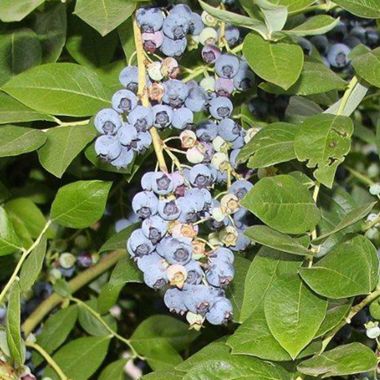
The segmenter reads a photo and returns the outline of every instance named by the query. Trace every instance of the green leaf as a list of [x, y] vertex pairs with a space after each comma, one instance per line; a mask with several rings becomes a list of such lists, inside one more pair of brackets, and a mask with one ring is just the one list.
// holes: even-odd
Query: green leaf
[[188, 325], [172, 317], [161, 315], [155, 315], [144, 320], [136, 329], [130, 339], [131, 343], [138, 353], [144, 356], [147, 360], [149, 364], [154, 370], [159, 369], [168, 369], [182, 361], [181, 357], [178, 352], [184, 349], [198, 336], [197, 332], [188, 329]]
[[233, 335], [229, 337], [227, 343], [232, 349], [232, 354], [245, 355], [251, 355], [265, 360], [282, 361], [288, 361], [292, 359], [283, 347], [279, 344], [270, 331], [267, 323], [265, 317], [263, 310], [256, 309], [246, 321], [235, 331]]
[[[59, 350], [53, 357], [57, 364], [63, 371], [67, 377], [77, 380], [87, 380], [94, 374], [103, 361], [107, 353], [110, 341], [110, 337], [83, 337], [71, 341]], [[49, 366], [44, 374], [45, 377], [49, 377], [55, 380], [58, 378], [54, 371]]]
[[239, 162], [243, 162], [249, 158], [247, 166], [251, 168], [259, 168], [266, 167], [283, 162], [286, 162], [296, 158], [293, 146], [295, 136], [300, 126], [282, 122], [278, 122], [269, 125], [260, 130], [241, 150], [238, 157]]
[[223, 360], [216, 360], [211, 357], [207, 360], [197, 364], [184, 375], [183, 380], [190, 380], [219, 379], [227, 380], [250, 379], [255, 379], [288, 380], [292, 379], [292, 375], [280, 366], [273, 363], [269, 363], [252, 357], [248, 358], [240, 355], [238, 356], [230, 356]]
[[30, 290], [37, 279], [42, 269], [46, 251], [47, 241], [46, 237], [42, 237], [40, 241], [30, 254], [22, 266], [20, 273], [20, 282], [19, 280], [20, 287], [23, 292]]
[[226, 291], [226, 295], [231, 302], [233, 306], [233, 321], [240, 322], [240, 313], [243, 301], [244, 291], [244, 285], [246, 277], [247, 272], [251, 263], [250, 261], [240, 256], [235, 257], [234, 265], [235, 273], [233, 282], [229, 286]]
[[[167, 380], [168, 376], [168, 371], [166, 370], [162, 370], [160, 371], [155, 371], [143, 376], [141, 379], [144, 380]], [[184, 376], [183, 372], [171, 369], [170, 370], [170, 380], [183, 380], [183, 376]]]
[[368, 347], [360, 343], [355, 342], [353, 343], [337, 347], [320, 355], [304, 361], [297, 366], [299, 372], [315, 377], [320, 376], [323, 378], [368, 372], [369, 372], [375, 369], [377, 365], [377, 359], [375, 353]]
[[67, 21], [66, 12], [66, 4], [62, 3], [55, 3], [51, 4], [47, 4], [45, 8], [42, 12], [36, 12], [33, 27], [40, 41], [42, 49], [42, 58], [43, 62], [56, 62], [61, 54], [66, 40]]
[[21, 243], [14, 229], [13, 225], [8, 216], [4, 208], [0, 207], [0, 256], [2, 256], [10, 254], [21, 249]]
[[9, 296], [8, 303], [7, 312], [6, 327], [7, 341], [12, 360], [14, 364], [18, 367], [24, 364], [25, 356], [24, 357], [25, 349], [24, 344], [21, 335], [20, 324], [21, 326], [21, 309], [20, 288], [17, 280], [12, 286]]
[[346, 154], [350, 151], [351, 143], [351, 138], [354, 128], [352, 120], [345, 116], [338, 116], [330, 114], [320, 114], [306, 119], [302, 125], [295, 139], [294, 147], [298, 160], [307, 162], [307, 167], [316, 168], [314, 175], [316, 179], [326, 186], [331, 188], [338, 165], [343, 162]]
[[284, 30], [283, 32], [291, 35], [302, 36], [318, 35], [327, 33], [335, 27], [339, 23], [339, 19], [336, 19], [328, 15], [318, 15], [309, 18], [303, 23], [294, 28], [290, 30]]
[[99, 380], [123, 380], [125, 379], [125, 375], [124, 368], [128, 360], [124, 359], [120, 359], [118, 360], [113, 362], [107, 365], [100, 374], [99, 376]]
[[354, 224], [362, 219], [367, 215], [368, 215], [373, 208], [377, 202], [371, 202], [366, 204], [365, 204], [354, 209], [345, 214], [337, 225], [331, 230], [317, 237], [317, 239], [314, 239], [314, 242], [319, 242], [323, 240], [329, 236], [334, 234], [351, 225]]
[[316, 334], [316, 338], [324, 335], [330, 331], [338, 325], [348, 314], [350, 310], [352, 304], [352, 300], [347, 301], [346, 298], [342, 300], [337, 300], [329, 301], [328, 309], [325, 318], [322, 323], [317, 333]]
[[368, 90], [368, 86], [362, 83], [357, 82], [350, 93], [348, 97], [345, 101], [343, 109], [340, 111], [340, 105], [342, 101], [342, 98], [328, 108], [324, 112], [328, 114], [337, 114], [339, 110], [341, 115], [346, 116], [350, 116], [357, 108], [364, 98]]
[[243, 52], [244, 56], [252, 69], [257, 75], [266, 80], [277, 85], [286, 90], [294, 84], [300, 76], [303, 65], [304, 55], [301, 47], [295, 44], [280, 42], [270, 42], [255, 34], [251, 33], [244, 39]]
[[255, 185], [243, 199], [240, 203], [253, 213], [266, 224], [270, 227], [284, 233], [299, 234], [312, 230], [320, 219], [320, 213], [308, 190], [298, 180], [291, 176], [287, 175], [280, 175], [273, 177], [266, 177], [257, 182]]
[[60, 296], [63, 298], [69, 298], [72, 294], [72, 290], [70, 287], [69, 283], [63, 278], [58, 278], [54, 283], [53, 287], [55, 292]]
[[2, 138], [0, 142], [0, 157], [4, 157], [15, 156], [30, 152], [36, 150], [45, 143], [46, 139], [45, 133], [41, 131], [36, 129], [23, 127], [13, 126], [1, 126], [0, 129]]
[[245, 16], [235, 13], [211, 6], [205, 2], [201, 0], [199, 0], [201, 7], [208, 13], [218, 19], [225, 22], [247, 28], [255, 31], [260, 34], [263, 38], [267, 38], [269, 32], [267, 28], [263, 22], [257, 19], [250, 17]]
[[[83, 306], [79, 305], [79, 322], [81, 326], [89, 335], [96, 336], [109, 336], [110, 332], [106, 328], [100, 321]], [[115, 319], [110, 315], [102, 316], [103, 321], [111, 328], [115, 331], [117, 329], [117, 325]], [[96, 312], [98, 312], [97, 307], [97, 302], [96, 298], [86, 302], [86, 304]]]
[[293, 13], [298, 12], [307, 8], [316, 2], [316, 0], [268, 0], [272, 3], [278, 5], [285, 6], [289, 9], [288, 10], [289, 13]]
[[64, 186], [59, 189], [51, 207], [51, 218], [61, 225], [72, 228], [86, 228], [100, 219], [104, 212], [105, 207], [109, 191], [112, 183], [95, 180], [90, 181], [78, 181]]
[[246, 229], [244, 233], [247, 236], [253, 241], [265, 246], [285, 252], [297, 255], [310, 255], [313, 253], [302, 245], [298, 240], [274, 230], [266, 226], [260, 225], [255, 225], [257, 226], [252, 226]]
[[45, 134], [47, 139], [45, 144], [38, 150], [38, 155], [41, 165], [50, 173], [59, 178], [61, 178], [70, 164], [79, 153], [95, 138], [96, 134], [95, 129], [94, 129], [88, 125], [72, 125], [68, 126], [56, 126], [58, 127], [48, 129]]
[[121, 249], [125, 249], [126, 247], [126, 242], [132, 232], [139, 227], [139, 223], [135, 223], [125, 228], [111, 236], [100, 248], [98, 252], [101, 253], [108, 251], [111, 251]]
[[0, 86], [6, 82], [12, 77], [32, 67], [40, 64], [42, 54], [41, 45], [36, 34], [30, 29], [25, 28], [11, 32], [0, 34]]
[[325, 317], [327, 306], [327, 301], [314, 294], [310, 289], [306, 287], [297, 274], [279, 277], [273, 283], [265, 298], [264, 306], [265, 316], [270, 330], [276, 339], [280, 344], [290, 355], [294, 359], [313, 339]]
[[266, 91], [277, 94], [285, 94], [308, 95], [324, 93], [333, 90], [340, 90], [345, 88], [346, 82], [339, 76], [323, 64], [318, 62], [305, 62], [300, 76], [296, 83], [286, 91], [270, 83], [263, 83], [258, 86]]
[[38, 120], [50, 121], [54, 121], [54, 118], [48, 114], [40, 113], [31, 109], [8, 95], [0, 91], [0, 124], [3, 124], [19, 122], [26, 122]]
[[95, 0], [77, 0], [74, 13], [84, 21], [96, 30], [103, 36], [107, 35], [110, 32], [131, 16], [135, 9], [136, 5], [134, 2], [121, 0], [105, 0], [101, 1]]
[[119, 73], [125, 68], [126, 64], [124, 60], [118, 60], [104, 66], [94, 68], [95, 73], [96, 72], [103, 84], [115, 92], [120, 90], [121, 85], [119, 81]]
[[109, 90], [104, 87], [96, 74], [89, 69], [72, 63], [50, 63], [33, 68], [13, 78], [2, 87], [4, 91], [21, 102], [37, 111], [56, 115], [77, 116], [86, 116], [95, 114], [100, 108], [109, 106], [111, 94]]
[[357, 236], [352, 239], [336, 246], [324, 257], [310, 268], [300, 268], [300, 275], [307, 285], [317, 293], [325, 297], [339, 299], [359, 295], [369, 294], [377, 284], [378, 278], [379, 263], [376, 249], [370, 241], [363, 236]]
[[[45, 323], [41, 332], [37, 337], [37, 342], [44, 350], [50, 354], [63, 344], [74, 327], [78, 317], [78, 308], [75, 304], [66, 308], [60, 310], [50, 316]], [[33, 353], [33, 361], [35, 365], [39, 365], [44, 360], [39, 354]]]
[[361, 54], [352, 58], [352, 64], [354, 68], [356, 73], [362, 78], [373, 86], [380, 87], [380, 78], [379, 80], [380, 72], [380, 48], [376, 48], [376, 49], [369, 51], [365, 54]]
[[266, 0], [256, 0], [255, 3], [259, 6], [262, 13], [264, 17], [265, 22], [268, 29], [269, 33], [277, 32], [282, 30], [287, 20], [288, 15], [288, 11], [286, 6], [273, 5], [270, 1]]
[[0, 0], [0, 7], [1, 11], [0, 16], [0, 20], [4, 22], [11, 22], [20, 21], [33, 11], [37, 7], [44, 3], [45, 0]]
[[[143, 281], [142, 274], [137, 267], [129, 257], [126, 257], [117, 263], [111, 275], [109, 282], [102, 287], [98, 300], [98, 308], [100, 313], [104, 313], [108, 311], [112, 306], [116, 304], [119, 294], [124, 285], [128, 283], [142, 283]], [[125, 240], [124, 243], [125, 246]]]
[[338, 5], [345, 9], [349, 12], [357, 16], [367, 18], [380, 18], [380, 11], [379, 4], [377, 0], [335, 0], [334, 2]]
[[70, 35], [67, 41], [66, 48], [71, 56], [80, 64], [92, 68], [102, 66], [111, 62], [118, 44], [118, 37], [116, 31], [109, 34], [105, 37], [101, 37], [95, 30], [79, 19], [75, 17], [70, 24]]
[[[45, 226], [46, 220], [40, 209], [36, 205], [31, 199], [27, 198], [17, 198], [11, 200], [5, 204], [5, 208], [16, 229], [17, 233], [19, 233], [19, 229], [23, 229], [27, 235], [27, 238], [32, 239], [36, 239], [39, 235]], [[47, 237], [53, 237], [52, 230], [48, 230]]]
[[302, 262], [297, 256], [288, 255], [284, 253], [276, 251], [266, 247], [262, 247], [252, 261], [245, 278], [244, 293], [243, 302], [241, 308], [240, 320], [243, 321], [247, 319], [253, 312], [264, 309], [264, 300], [268, 291], [272, 286], [277, 277], [287, 273], [297, 273], [298, 268]]

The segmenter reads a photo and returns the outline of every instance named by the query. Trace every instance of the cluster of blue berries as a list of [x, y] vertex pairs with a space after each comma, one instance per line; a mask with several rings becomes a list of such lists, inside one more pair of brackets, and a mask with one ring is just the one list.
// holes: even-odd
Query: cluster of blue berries
[[345, 12], [340, 11], [336, 16], [340, 16], [340, 20], [335, 28], [326, 34], [322, 35], [312, 36], [309, 40], [305, 39], [300, 40], [301, 45], [304, 49], [305, 53], [310, 55], [313, 51], [314, 46], [321, 55], [326, 65], [336, 70], [350, 70], [350, 61], [349, 54], [353, 48], [360, 44], [364, 44], [371, 48], [378, 47], [380, 40], [380, 36], [374, 20], [359, 18]]
[[[224, 289], [229, 285], [234, 276], [234, 257], [233, 250], [239, 250], [238, 235], [246, 226], [245, 219], [247, 212], [239, 205], [239, 201], [252, 186], [248, 181], [242, 180], [236, 181], [223, 196], [220, 201], [213, 198], [210, 190], [214, 187], [216, 180], [216, 173], [211, 167], [203, 164], [199, 164], [180, 172], [167, 173], [159, 171], [145, 173], [141, 180], [142, 191], [136, 194], [132, 201], [133, 212], [142, 220], [142, 225], [132, 233], [127, 243], [128, 252], [144, 275], [144, 281], [150, 287], [157, 290], [161, 289], [165, 291], [164, 302], [170, 310], [182, 315], [186, 314], [188, 320], [194, 326], [201, 325], [205, 319], [212, 324], [217, 325], [225, 323], [232, 316], [232, 305], [225, 295]], [[210, 232], [206, 240], [200, 237], [201, 229], [203, 234]]]

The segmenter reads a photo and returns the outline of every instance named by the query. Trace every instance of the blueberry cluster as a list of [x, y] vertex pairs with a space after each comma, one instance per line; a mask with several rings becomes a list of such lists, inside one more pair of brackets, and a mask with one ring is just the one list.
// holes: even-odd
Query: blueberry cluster
[[[213, 198], [210, 191], [216, 183], [216, 173], [210, 166], [199, 164], [182, 172], [165, 173], [160, 171], [145, 173], [141, 180], [142, 191], [136, 194], [132, 201], [133, 212], [143, 221], [141, 227], [132, 233], [127, 243], [127, 249], [130, 255], [137, 263], [138, 268], [144, 273], [144, 281], [151, 288], [165, 290], [164, 301], [170, 310], [182, 315], [189, 312], [198, 316], [197, 323], [202, 323], [204, 319], [215, 325], [225, 323], [232, 314], [232, 306], [224, 291], [234, 277], [234, 250], [240, 249], [238, 240], [239, 230], [244, 229], [246, 211], [239, 206], [239, 198], [243, 197], [252, 185], [244, 180], [236, 181], [219, 201]], [[207, 230], [211, 232], [208, 237], [208, 241], [199, 236]]]
[[301, 45], [307, 54], [312, 54], [313, 46], [317, 49], [323, 58], [326, 65], [337, 70], [341, 70], [349, 68], [350, 59], [349, 54], [353, 48], [360, 44], [364, 44], [371, 48], [377, 47], [380, 41], [380, 37], [376, 28], [376, 24], [374, 20], [364, 19], [358, 18], [344, 12], [340, 12], [337, 16], [341, 19], [335, 28], [325, 35], [312, 36], [309, 40], [305, 39], [300, 40]]

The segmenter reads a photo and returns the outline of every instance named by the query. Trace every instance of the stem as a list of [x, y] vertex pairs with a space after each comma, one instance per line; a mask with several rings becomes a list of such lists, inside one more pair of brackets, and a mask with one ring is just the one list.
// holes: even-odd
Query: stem
[[369, 186], [373, 185], [374, 183], [374, 181], [373, 181], [369, 178], [358, 171], [352, 168], [345, 166], [345, 167], [350, 173], [353, 176], [361, 182]]
[[101, 315], [88, 305], [84, 302], [79, 299], [74, 297], [70, 297], [70, 300], [76, 303], [81, 307], [85, 309], [100, 322], [111, 335], [125, 344], [131, 349], [133, 358], [137, 357], [141, 358], [136, 351], [129, 340], [120, 335], [109, 326], [104, 320]]
[[350, 323], [353, 317], [365, 307], [380, 296], [380, 287], [377, 287], [376, 290], [371, 293], [359, 303], [352, 307], [346, 319], [345, 319], [337, 326], [324, 338], [322, 342], [322, 346], [321, 350], [319, 354], [321, 354], [326, 348], [335, 335], [346, 323]]
[[[146, 87], [146, 80], [145, 57], [141, 32], [138, 26], [135, 17], [133, 20], [133, 26], [135, 42], [138, 67], [138, 94], [141, 100], [143, 106], [147, 107], [151, 106], [149, 100]], [[155, 126], [150, 129], [154, 149], [159, 165], [161, 171], [168, 172], [168, 171], [163, 153], [163, 144]]]
[[41, 239], [49, 227], [51, 223], [50, 219], [45, 225], [40, 234], [31, 246], [26, 250], [24, 248], [22, 255], [15, 268], [10, 278], [0, 294], [0, 304], [2, 304], [3, 300], [13, 283], [16, 279], [21, 268], [24, 262], [28, 256], [36, 247], [39, 243], [40, 243]]
[[[113, 266], [125, 256], [125, 251], [114, 251], [106, 256], [99, 262], [97, 264], [82, 272], [68, 283], [71, 292], [74, 293], [103, 273]], [[49, 312], [61, 303], [65, 299], [56, 293], [53, 293], [37, 307], [37, 308], [25, 321], [22, 326], [22, 329], [26, 336], [27, 336], [33, 331]]]
[[341, 99], [337, 113], [337, 115], [341, 115], [343, 112], [347, 104], [347, 102], [351, 94], [358, 82], [358, 78], [355, 76], [354, 76], [349, 83], [347, 88]]
[[38, 352], [45, 360], [54, 370], [57, 374], [61, 380], [69, 380], [69, 379], [64, 373], [62, 370], [50, 355], [48, 352], [47, 352], [40, 346], [38, 344], [27, 341], [26, 346], [31, 348]]
[[199, 76], [200, 75], [205, 73], [207, 69], [206, 67], [202, 65], [193, 70], [190, 74], [183, 79], [184, 84], [185, 83], [188, 82], [193, 79]]

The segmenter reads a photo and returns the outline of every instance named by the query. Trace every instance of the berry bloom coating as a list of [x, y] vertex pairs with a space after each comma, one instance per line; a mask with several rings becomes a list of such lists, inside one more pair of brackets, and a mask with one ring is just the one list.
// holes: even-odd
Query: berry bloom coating
[[153, 244], [157, 244], [165, 235], [167, 231], [168, 227], [168, 223], [159, 216], [155, 215], [145, 219], [142, 224], [142, 230], [144, 234], [148, 239], [152, 241]]
[[185, 38], [174, 40], [166, 36], [164, 36], [162, 44], [160, 48], [161, 52], [165, 55], [169, 57], [178, 57], [182, 55], [186, 49], [187, 45], [187, 41], [186, 38]]
[[158, 254], [163, 257], [171, 264], [179, 264], [184, 265], [188, 263], [191, 259], [192, 255], [192, 249], [191, 240], [187, 238], [178, 238], [166, 237], [160, 241], [156, 248]]
[[133, 92], [126, 89], [123, 89], [118, 91], [113, 95], [112, 100], [112, 105], [113, 109], [120, 113], [127, 113], [134, 109], [137, 105], [138, 100], [136, 96]]
[[171, 123], [173, 112], [173, 111], [170, 106], [164, 105], [159, 104], [152, 107], [153, 114], [154, 126], [158, 128], [163, 128], [168, 127]]
[[96, 154], [106, 161], [109, 162], [116, 159], [121, 153], [122, 148], [118, 140], [115, 136], [106, 135], [102, 135], [97, 138], [95, 142], [95, 150]]
[[233, 109], [233, 105], [230, 99], [229, 98], [220, 96], [221, 97], [216, 97], [211, 100], [210, 103], [210, 113], [215, 119], [219, 119], [220, 120], [226, 118], [228, 118], [232, 113]]
[[99, 111], [96, 115], [94, 120], [94, 124], [97, 131], [103, 134], [111, 135], [116, 133], [119, 128], [121, 127], [122, 123], [121, 119], [119, 115], [115, 110], [110, 108], [106, 108]]
[[147, 107], [142, 106], [138, 105], [140, 106], [137, 106], [129, 113], [128, 118], [128, 122], [134, 127], [135, 127], [138, 132], [145, 132], [151, 128], [153, 124], [154, 120], [152, 109]]
[[119, 79], [120, 83], [127, 89], [135, 93], [137, 93], [138, 85], [138, 67], [136, 66], [127, 66], [120, 72]]
[[131, 125], [123, 122], [123, 126], [117, 131], [117, 137], [121, 145], [127, 146], [131, 145], [133, 140], [134, 140], [138, 137], [138, 133], [136, 129]]
[[143, 32], [149, 32], [151, 33], [160, 30], [163, 24], [164, 20], [163, 14], [159, 8], [139, 8], [136, 12], [136, 19], [139, 26]]
[[174, 128], [182, 130], [193, 123], [193, 119], [194, 117], [193, 113], [189, 108], [185, 107], [183, 107], [173, 110], [172, 117], [172, 125]]
[[237, 73], [239, 69], [240, 64], [239, 59], [235, 56], [231, 54], [221, 54], [217, 59], [215, 62], [215, 71], [220, 77], [230, 79], [234, 77]]
[[159, 195], [166, 195], [172, 192], [174, 188], [174, 185], [170, 175], [166, 173], [162, 172], [155, 172], [152, 176], [152, 183], [151, 185], [154, 192]]
[[132, 209], [140, 218], [144, 219], [156, 214], [158, 210], [158, 199], [154, 193], [150, 191], [144, 191], [138, 193], [133, 197], [132, 202]]
[[133, 231], [127, 243], [127, 249], [131, 257], [141, 257], [145, 255], [149, 255], [154, 250], [154, 246], [150, 240], [144, 235], [142, 230], [138, 228], [138, 230]]
[[349, 54], [351, 50], [348, 46], [344, 45], [346, 44], [336, 43], [338, 44], [334, 44], [329, 47], [327, 55], [327, 59], [331, 66], [335, 68], [342, 68], [348, 65], [349, 61], [350, 61], [348, 57]]
[[218, 297], [210, 308], [207, 314], [206, 313], [206, 318], [208, 322], [214, 325], [220, 325], [225, 323], [231, 318], [233, 309], [231, 303], [227, 298], [223, 297]]

